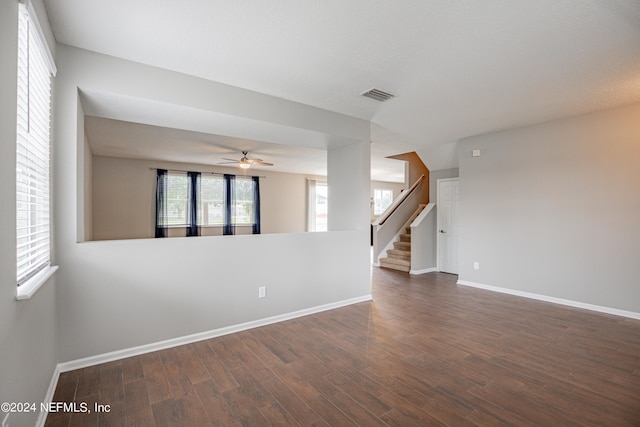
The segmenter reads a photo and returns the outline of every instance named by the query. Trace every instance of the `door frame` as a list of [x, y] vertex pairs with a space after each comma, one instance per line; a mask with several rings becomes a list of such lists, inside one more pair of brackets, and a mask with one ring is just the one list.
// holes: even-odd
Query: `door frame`
[[440, 193], [439, 188], [440, 182], [459, 181], [459, 177], [454, 177], [450, 178], [441, 178], [436, 180], [436, 243], [436, 269], [439, 273], [441, 271], [440, 248], [441, 244], [440, 229], [440, 217], [438, 213], [440, 202]]

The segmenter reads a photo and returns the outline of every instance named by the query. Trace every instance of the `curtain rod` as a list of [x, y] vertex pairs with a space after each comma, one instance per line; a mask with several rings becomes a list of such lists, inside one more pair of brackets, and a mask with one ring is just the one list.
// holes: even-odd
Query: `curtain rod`
[[[173, 169], [157, 168], [151, 167], [150, 170], [154, 170], [163, 169], [168, 171], [169, 172], [186, 172], [184, 173], [193, 172], [198, 172], [196, 171], [189, 171], [185, 170]], [[224, 173], [216, 172], [200, 172], [198, 173], [204, 174], [221, 175], [225, 175]], [[244, 174], [246, 175], [235, 175], [238, 176], [250, 176], [252, 177], [257, 175], [248, 175]], [[256, 176], [263, 179], [266, 179], [266, 176]]]

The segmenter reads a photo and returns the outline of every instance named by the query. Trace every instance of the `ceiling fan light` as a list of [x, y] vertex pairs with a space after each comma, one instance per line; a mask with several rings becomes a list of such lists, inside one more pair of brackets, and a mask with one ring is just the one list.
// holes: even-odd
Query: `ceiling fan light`
[[246, 163], [243, 162], [239, 163], [239, 167], [243, 169], [247, 169], [251, 167], [250, 163]]

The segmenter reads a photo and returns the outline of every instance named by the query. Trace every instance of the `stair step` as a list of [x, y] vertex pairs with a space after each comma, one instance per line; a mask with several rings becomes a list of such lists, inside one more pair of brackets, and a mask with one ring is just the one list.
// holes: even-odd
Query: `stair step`
[[[379, 259], [380, 266], [386, 268], [394, 269], [400, 271], [409, 272], [411, 267], [411, 227], [407, 226], [404, 233], [399, 234], [399, 241], [393, 242], [394, 249], [387, 250], [387, 257]], [[413, 222], [424, 208], [428, 205], [425, 204], [420, 204], [417, 210], [413, 214], [409, 221], [409, 223]]]
[[401, 259], [406, 260], [410, 260], [411, 256], [411, 252], [410, 251], [391, 249], [386, 251], [389, 258]]
[[398, 242], [393, 242], [394, 249], [397, 250], [406, 250], [404, 251], [410, 250], [411, 246], [411, 244], [410, 242], [406, 242], [400, 241]]
[[392, 264], [397, 265], [410, 267], [410, 262], [411, 261], [392, 258], [386, 257], [388, 258], [381, 258], [380, 260], [381, 264], [383, 261], [388, 264]]
[[380, 258], [380, 266], [383, 267], [405, 272], [410, 272], [410, 262], [406, 260], [397, 259], [391, 258]]

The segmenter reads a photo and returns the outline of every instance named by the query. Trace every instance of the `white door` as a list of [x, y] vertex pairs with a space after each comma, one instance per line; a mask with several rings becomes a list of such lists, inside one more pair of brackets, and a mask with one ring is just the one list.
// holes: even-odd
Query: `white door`
[[438, 270], [447, 273], [458, 274], [458, 241], [459, 235], [457, 223], [458, 219], [459, 178], [451, 178], [449, 179], [441, 179], [437, 181], [437, 257]]

